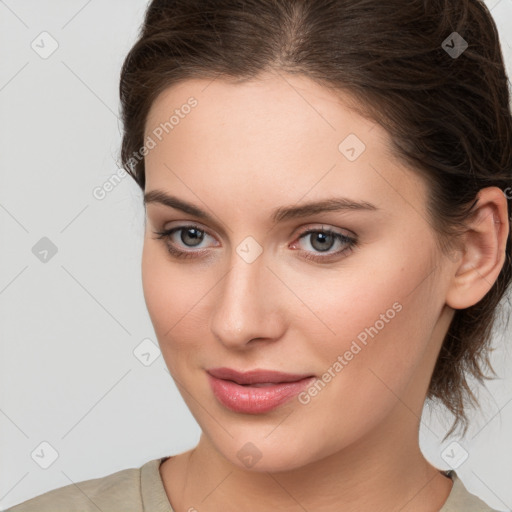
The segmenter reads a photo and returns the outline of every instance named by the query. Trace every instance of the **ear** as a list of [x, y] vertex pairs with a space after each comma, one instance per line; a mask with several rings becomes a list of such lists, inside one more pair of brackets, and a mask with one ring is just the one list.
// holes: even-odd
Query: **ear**
[[479, 191], [474, 212], [468, 222], [468, 228], [462, 238], [462, 248], [463, 256], [461, 260], [456, 262], [452, 279], [447, 292], [446, 304], [454, 309], [465, 309], [479, 302], [493, 286], [498, 277], [506, 259], [506, 244], [510, 228], [508, 216], [507, 199], [505, 194], [499, 187], [487, 187]]

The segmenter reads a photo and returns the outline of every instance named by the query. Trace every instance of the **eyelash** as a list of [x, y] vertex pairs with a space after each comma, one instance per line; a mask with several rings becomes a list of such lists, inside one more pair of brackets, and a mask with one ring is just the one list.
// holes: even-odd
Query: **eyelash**
[[[358, 245], [358, 241], [356, 238], [347, 236], [329, 229], [310, 229], [299, 234], [298, 239], [304, 238], [308, 235], [321, 233], [334, 236], [335, 240], [339, 241], [345, 244], [345, 248], [334, 253], [329, 253], [328, 256], [314, 256], [308, 251], [298, 251], [306, 254], [303, 257], [307, 260], [319, 262], [323, 262], [334, 259], [343, 255], [348, 256]], [[179, 258], [196, 258], [198, 253], [204, 251], [182, 251], [166, 242], [176, 232], [192, 228], [209, 235], [207, 231], [195, 225], [184, 225], [161, 231], [155, 231], [156, 239], [164, 239], [165, 244], [169, 253], [174, 257]]]

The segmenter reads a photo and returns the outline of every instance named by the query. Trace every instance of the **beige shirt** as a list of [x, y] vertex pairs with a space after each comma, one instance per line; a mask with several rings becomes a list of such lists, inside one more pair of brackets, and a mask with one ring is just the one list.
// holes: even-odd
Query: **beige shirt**
[[[167, 497], [159, 471], [159, 465], [169, 457], [164, 457], [149, 461], [139, 468], [129, 468], [98, 478], [86, 480], [49, 491], [8, 509], [4, 512], [70, 512], [74, 511], [91, 512], [174, 512]], [[440, 512], [495, 512], [476, 496], [468, 492], [454, 471], [448, 473], [454, 482], [450, 495]]]

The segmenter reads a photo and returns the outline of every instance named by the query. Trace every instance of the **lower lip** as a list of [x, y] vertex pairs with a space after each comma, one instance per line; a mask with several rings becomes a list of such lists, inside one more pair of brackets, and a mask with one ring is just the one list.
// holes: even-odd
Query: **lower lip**
[[274, 409], [298, 394], [315, 380], [315, 377], [308, 377], [298, 381], [275, 384], [270, 386], [259, 387], [249, 386], [242, 386], [232, 381], [216, 378], [208, 374], [209, 381], [213, 392], [219, 402], [231, 410], [236, 412], [252, 414], [258, 414], [267, 412]]

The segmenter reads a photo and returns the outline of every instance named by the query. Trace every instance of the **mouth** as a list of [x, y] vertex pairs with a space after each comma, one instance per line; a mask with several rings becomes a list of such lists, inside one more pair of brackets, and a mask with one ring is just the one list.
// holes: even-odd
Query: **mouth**
[[309, 377], [314, 377], [314, 374], [298, 374], [286, 373], [274, 370], [258, 369], [242, 372], [229, 368], [213, 368], [206, 370], [210, 375], [216, 378], [231, 381], [243, 386], [247, 386], [262, 387], [268, 385], [272, 385], [291, 382], [296, 382]]
[[271, 411], [295, 396], [314, 381], [316, 377], [310, 374], [287, 374], [270, 370], [254, 370], [243, 373], [228, 368], [217, 368], [206, 371], [213, 394], [220, 404], [234, 412], [250, 414], [260, 414]]

